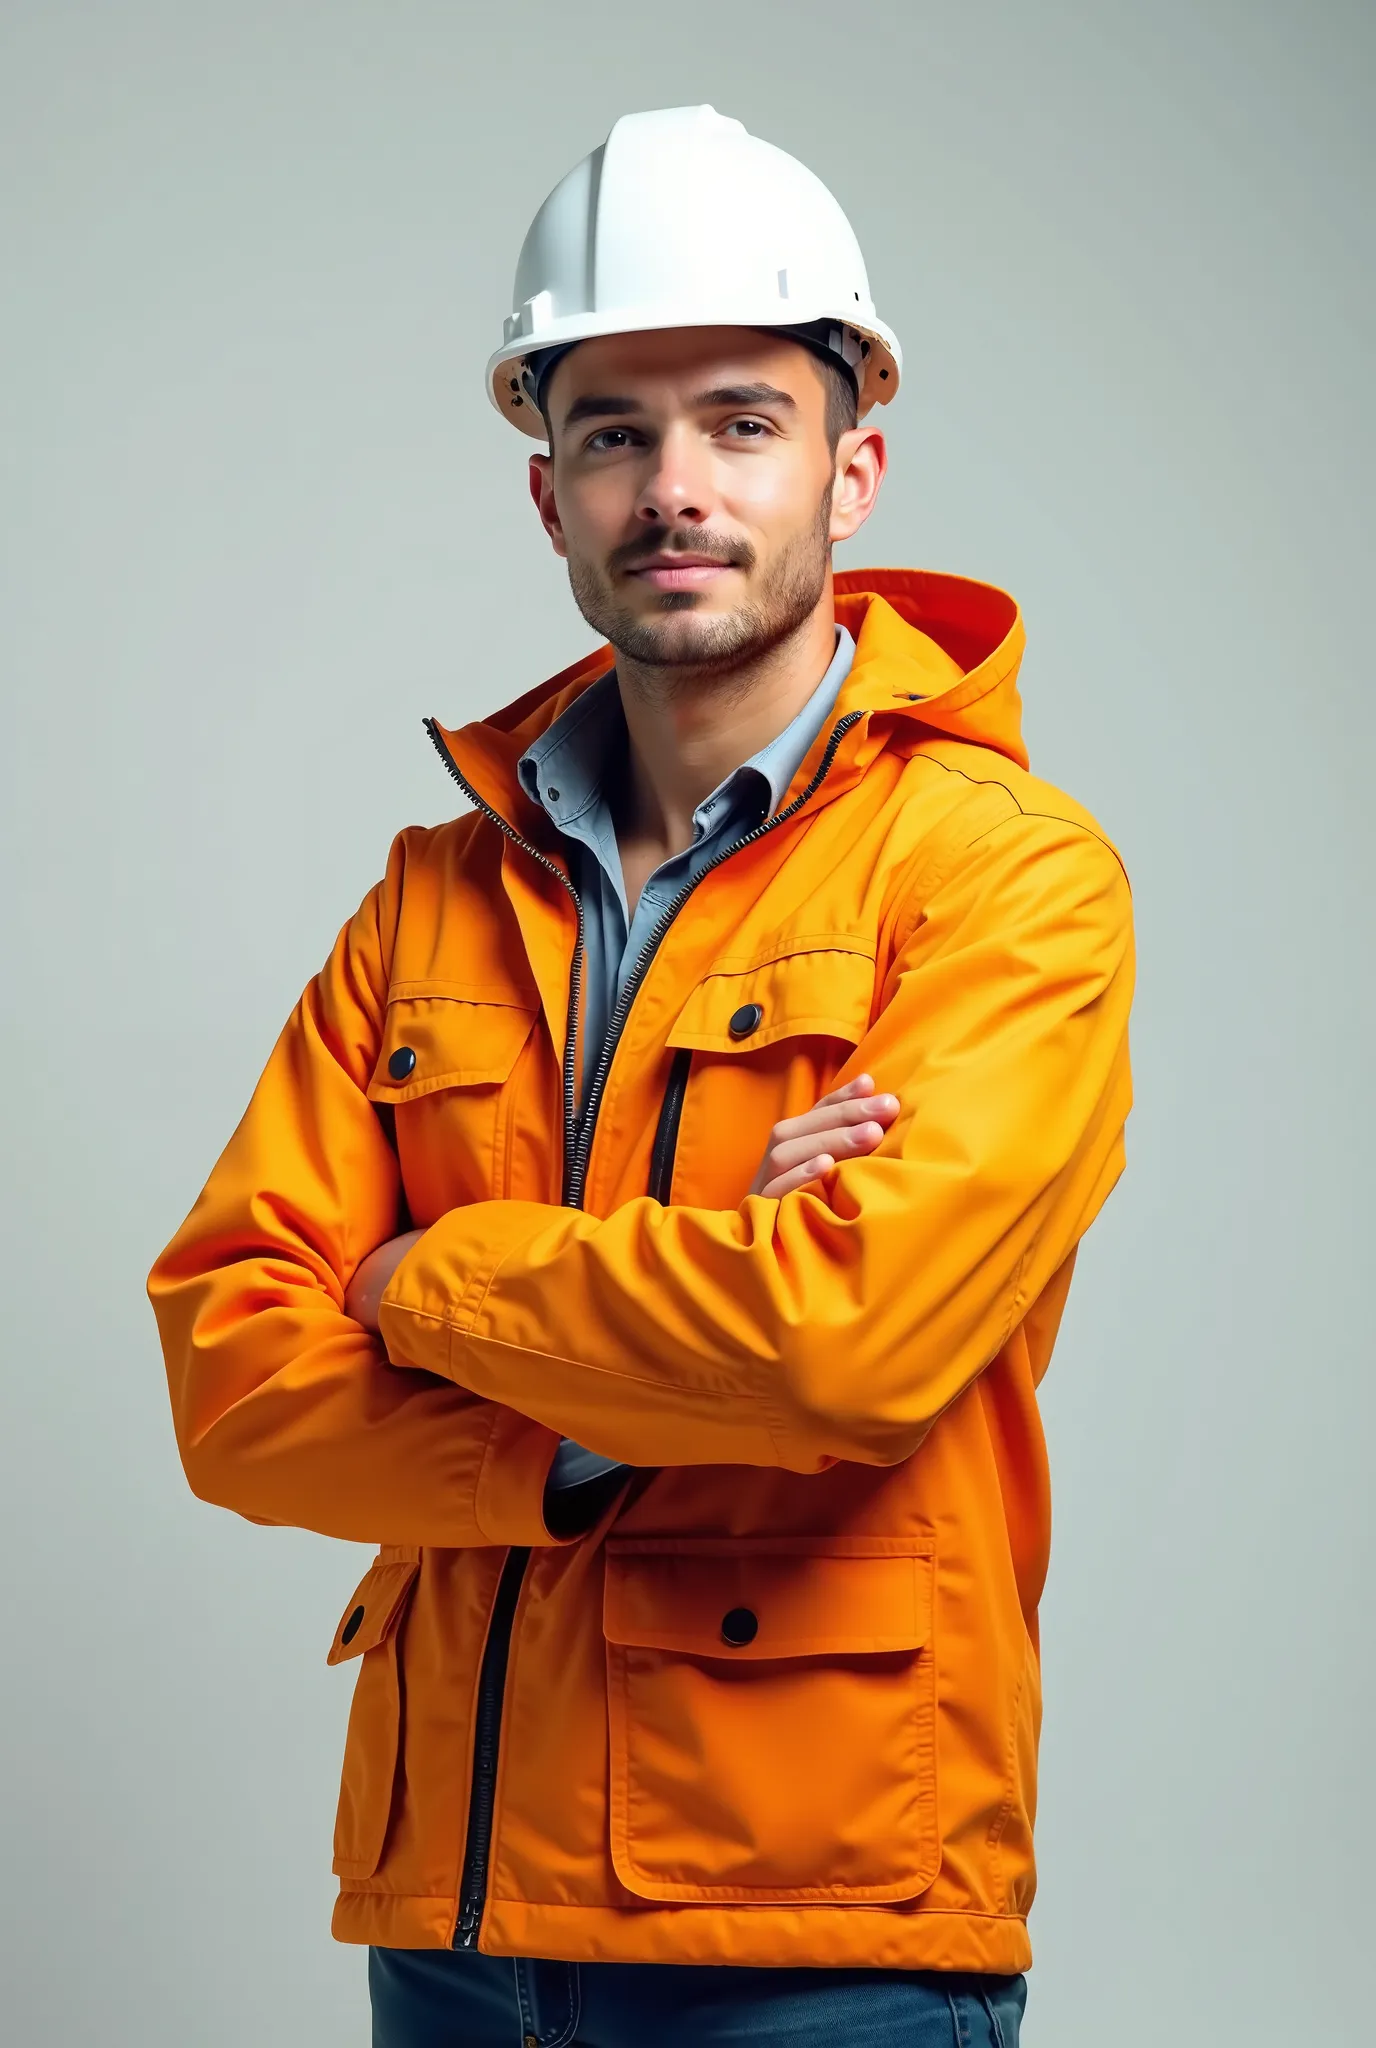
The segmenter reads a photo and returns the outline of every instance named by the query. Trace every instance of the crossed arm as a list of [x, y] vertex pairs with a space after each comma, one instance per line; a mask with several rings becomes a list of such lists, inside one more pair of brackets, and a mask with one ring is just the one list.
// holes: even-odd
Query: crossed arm
[[836, 1459], [897, 1463], [998, 1351], [1086, 1230], [1122, 1165], [1132, 953], [1127, 889], [1115, 857], [1081, 825], [1023, 818], [982, 830], [930, 887], [892, 962], [879, 1014], [858, 1053], [896, 1098], [892, 1112], [846, 1092], [774, 1135], [754, 1188], [730, 1211], [636, 1200], [604, 1218], [541, 1203], [491, 1200], [448, 1212], [412, 1242], [395, 1246], [398, 1165], [366, 1097], [387, 983], [385, 920], [374, 891], [289, 1020], [240, 1127], [152, 1279], [183, 1463], [195, 1491], [246, 1516], [361, 1541], [451, 1546], [551, 1542], [542, 1514], [545, 1481], [561, 1436], [635, 1466], [753, 1463], [813, 1472]]
[[[821, 1178], [841, 1160], [865, 1156], [876, 1148], [900, 1111], [897, 1096], [876, 1092], [872, 1075], [864, 1074], [822, 1098], [811, 1111], [775, 1124], [750, 1193], [776, 1199]], [[360, 1263], [345, 1293], [345, 1311], [367, 1329], [378, 1331], [381, 1300], [403, 1258], [426, 1234], [417, 1228], [386, 1240]]]

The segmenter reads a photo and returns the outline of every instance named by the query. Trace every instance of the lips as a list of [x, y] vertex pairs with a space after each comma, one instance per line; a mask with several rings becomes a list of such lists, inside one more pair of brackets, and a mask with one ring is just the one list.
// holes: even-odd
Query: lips
[[654, 557], [630, 569], [630, 574], [661, 590], [684, 590], [705, 588], [732, 571], [733, 564], [716, 559], [698, 556], [671, 555]]

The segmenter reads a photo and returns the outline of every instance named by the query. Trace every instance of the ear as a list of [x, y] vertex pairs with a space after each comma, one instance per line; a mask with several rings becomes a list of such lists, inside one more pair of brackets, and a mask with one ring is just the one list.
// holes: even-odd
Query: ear
[[529, 488], [542, 525], [549, 537], [556, 556], [565, 557], [567, 552], [555, 498], [551, 456], [547, 454], [531, 455], [529, 466]]
[[864, 523], [874, 508], [887, 468], [887, 449], [882, 432], [876, 427], [860, 425], [843, 433], [837, 443], [835, 476], [828, 538], [834, 543], [849, 539]]

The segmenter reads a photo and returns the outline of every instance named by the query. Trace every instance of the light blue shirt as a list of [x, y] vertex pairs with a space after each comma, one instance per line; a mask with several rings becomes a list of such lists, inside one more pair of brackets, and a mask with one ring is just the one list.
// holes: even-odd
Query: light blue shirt
[[[517, 771], [528, 795], [541, 805], [569, 845], [570, 873], [584, 908], [581, 1099], [584, 1104], [614, 1007], [650, 933], [670, 903], [729, 845], [753, 831], [779, 808], [801, 764], [826, 723], [850, 669], [856, 645], [844, 627], [837, 627], [835, 653], [817, 688], [783, 732], [726, 777], [694, 811], [692, 844], [660, 865], [646, 881], [632, 916], [628, 910], [622, 865], [604, 779], [626, 757], [627, 733], [614, 669], [593, 683], [521, 757]], [[566, 1441], [556, 1455], [549, 1482], [556, 1487], [576, 1484], [614, 1468], [613, 1462]]]

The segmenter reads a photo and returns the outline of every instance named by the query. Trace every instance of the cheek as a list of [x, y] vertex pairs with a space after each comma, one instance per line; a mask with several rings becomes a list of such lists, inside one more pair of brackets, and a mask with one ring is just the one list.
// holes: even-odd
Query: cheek
[[787, 447], [774, 454], [722, 460], [718, 483], [720, 502], [729, 518], [750, 531], [767, 545], [796, 533], [805, 515], [820, 504], [828, 478], [809, 451]]
[[636, 501], [636, 483], [628, 471], [606, 470], [564, 485], [556, 478], [555, 499], [569, 552], [587, 556], [603, 556], [623, 538]]

